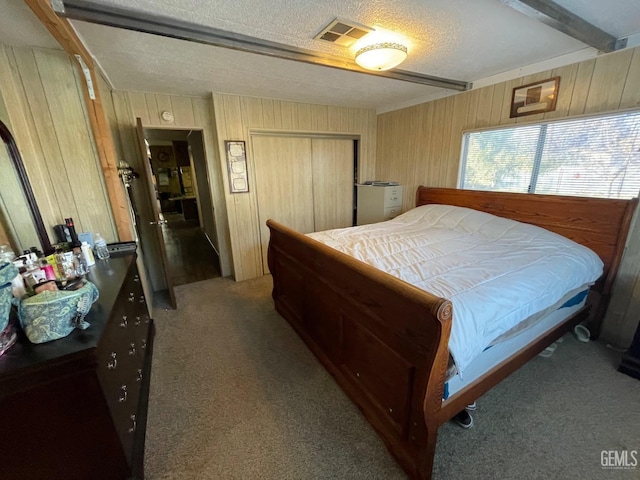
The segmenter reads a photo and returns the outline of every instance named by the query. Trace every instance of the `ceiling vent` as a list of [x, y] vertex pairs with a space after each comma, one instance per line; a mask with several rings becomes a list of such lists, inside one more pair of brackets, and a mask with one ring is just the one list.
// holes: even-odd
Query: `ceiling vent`
[[351, 45], [356, 41], [363, 37], [373, 30], [373, 29], [344, 20], [340, 20], [336, 18], [326, 27], [313, 38], [317, 40], [321, 40], [347, 47]]

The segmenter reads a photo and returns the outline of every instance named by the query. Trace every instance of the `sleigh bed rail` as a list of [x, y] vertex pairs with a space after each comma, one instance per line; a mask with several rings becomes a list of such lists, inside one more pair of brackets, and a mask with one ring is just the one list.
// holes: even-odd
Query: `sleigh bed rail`
[[[430, 473], [437, 426], [436, 412], [440, 409], [448, 357], [448, 341], [451, 327], [452, 307], [449, 301], [430, 294], [269, 219], [267, 223], [271, 234], [268, 255], [269, 266], [274, 282], [273, 296], [277, 311], [288, 321], [382, 437], [390, 451], [413, 478], [423, 478], [418, 472], [426, 467]], [[427, 406], [424, 399], [432, 399]]]

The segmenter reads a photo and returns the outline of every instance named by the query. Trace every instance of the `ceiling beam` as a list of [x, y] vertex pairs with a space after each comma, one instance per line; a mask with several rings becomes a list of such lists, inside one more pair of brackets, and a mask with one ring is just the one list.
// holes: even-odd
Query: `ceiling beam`
[[609, 53], [626, 47], [626, 39], [618, 39], [551, 0], [502, 0], [506, 5], [559, 31], [597, 49], [602, 52]]
[[[76, 58], [76, 64], [82, 77], [86, 79], [82, 88], [90, 124], [94, 137], [97, 151], [118, 235], [119, 241], [129, 241], [133, 239], [132, 226], [125, 192], [117, 170], [118, 161], [106, 115], [101, 100], [96, 73], [92, 57], [86, 49], [67, 20], [59, 17], [47, 2], [39, 0], [24, 0], [36, 16], [69, 55]], [[90, 93], [89, 78], [92, 86]]]
[[158, 16], [143, 12], [136, 12], [115, 7], [97, 4], [86, 0], [51, 0], [54, 9], [59, 15], [72, 19], [172, 38], [251, 53], [365, 74], [414, 83], [461, 91], [469, 90], [472, 86], [470, 82], [449, 79], [396, 69], [378, 72], [363, 69], [352, 60], [240, 34], [195, 24], [172, 18]]

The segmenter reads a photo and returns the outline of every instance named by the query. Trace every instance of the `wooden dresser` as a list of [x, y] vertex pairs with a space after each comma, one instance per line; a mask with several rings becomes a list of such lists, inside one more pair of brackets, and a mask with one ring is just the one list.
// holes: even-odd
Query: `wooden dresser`
[[0, 360], [0, 476], [3, 480], [16, 479], [106, 479], [142, 479], [145, 435], [154, 330], [153, 320], [149, 316], [136, 266], [135, 255], [113, 255], [109, 260], [98, 261], [87, 277], [98, 286], [100, 296], [85, 319], [92, 325], [85, 331], [76, 330], [66, 338], [38, 345], [31, 344], [24, 336]]

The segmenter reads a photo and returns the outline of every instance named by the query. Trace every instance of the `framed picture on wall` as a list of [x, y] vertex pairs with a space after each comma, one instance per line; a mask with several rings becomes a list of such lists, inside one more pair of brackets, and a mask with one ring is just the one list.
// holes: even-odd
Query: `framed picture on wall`
[[510, 118], [523, 116], [547, 112], [555, 110], [556, 106], [560, 77], [554, 77], [549, 79], [514, 88], [512, 95]]
[[225, 148], [227, 161], [230, 190], [231, 193], [244, 193], [249, 191], [247, 166], [245, 142], [243, 141], [237, 141], [225, 140]]

